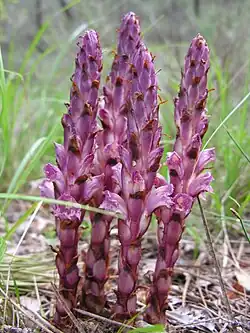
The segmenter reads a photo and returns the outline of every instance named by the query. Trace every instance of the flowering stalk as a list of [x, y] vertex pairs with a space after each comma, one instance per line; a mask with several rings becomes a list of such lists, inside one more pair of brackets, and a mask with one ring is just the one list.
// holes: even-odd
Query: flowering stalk
[[[206, 132], [208, 127], [208, 119], [206, 115], [206, 102], [208, 94], [207, 85], [207, 75], [209, 68], [209, 50], [206, 41], [199, 33], [192, 41], [185, 59], [184, 71], [182, 76], [179, 94], [175, 101], [175, 122], [177, 129], [177, 134], [173, 152], [168, 154], [167, 159], [167, 164], [169, 169], [170, 181], [173, 186], [174, 190], [172, 194], [173, 205], [170, 209], [162, 208], [156, 213], [159, 221], [158, 230], [158, 239], [159, 247], [157, 260], [152, 284], [147, 302], [148, 307], [145, 315], [145, 319], [152, 324], [160, 322], [165, 322], [165, 312], [167, 305], [167, 299], [171, 284], [173, 268], [179, 256], [179, 244], [184, 228], [184, 222], [191, 210], [194, 200], [200, 193], [213, 191], [210, 184], [213, 179], [212, 175], [208, 172], [202, 173], [207, 164], [215, 159], [215, 153], [214, 148], [201, 151], [202, 143], [202, 139]], [[160, 185], [162, 185], [162, 180], [158, 179]]]
[[120, 156], [122, 165], [121, 174], [121, 191], [120, 195], [114, 192], [106, 191], [105, 199], [101, 207], [105, 209], [118, 211], [124, 217], [118, 221], [118, 234], [121, 245], [119, 260], [119, 269], [118, 288], [116, 292], [117, 298], [115, 309], [116, 316], [123, 319], [133, 316], [136, 312], [136, 291], [138, 275], [137, 269], [141, 258], [141, 241], [150, 224], [152, 213], [156, 208], [165, 205], [170, 206], [172, 201], [168, 198], [173, 188], [169, 185], [165, 186], [156, 190], [152, 190], [156, 173], [163, 153], [163, 149], [160, 145], [161, 127], [159, 126], [157, 96], [157, 88], [156, 75], [152, 57], [142, 42], [140, 42], [139, 48], [134, 50], [134, 55], [131, 59], [131, 89], [129, 97], [126, 104], [127, 132], [127, 141], [119, 147]]
[[[127, 139], [127, 120], [125, 116], [126, 112], [128, 98], [131, 88], [131, 59], [138, 48], [140, 44], [140, 28], [138, 20], [134, 13], [130, 12], [123, 17], [119, 32], [117, 52], [113, 62], [111, 71], [107, 79], [106, 84], [103, 89], [103, 96], [100, 100], [98, 113], [103, 129], [97, 134], [96, 141], [97, 145], [96, 152], [96, 156], [93, 173], [98, 175], [104, 172], [104, 189], [117, 193], [121, 191], [120, 184], [120, 177], [121, 167], [118, 149], [119, 146], [126, 143]], [[106, 301], [106, 297], [104, 291], [104, 286], [108, 276], [108, 271], [110, 240], [110, 229], [111, 217], [99, 214], [90, 214], [92, 226], [92, 230], [90, 246], [85, 258], [85, 280], [82, 297], [83, 305], [93, 312], [99, 313], [103, 308]], [[92, 201], [93, 205], [98, 206], [103, 202], [103, 195], [98, 192]]]
[[[61, 200], [80, 203], [88, 203], [94, 195], [96, 191], [102, 188], [103, 179], [103, 175], [99, 175], [95, 177], [89, 177], [91, 170], [94, 157], [93, 145], [97, 130], [96, 120], [98, 91], [102, 66], [102, 58], [98, 35], [93, 31], [88, 31], [79, 41], [79, 51], [76, 57], [75, 64], [75, 72], [72, 78], [72, 86], [70, 96], [70, 104], [67, 105], [68, 111], [62, 118], [62, 123], [64, 130], [64, 145], [55, 144], [57, 166], [48, 163], [45, 167], [46, 179], [41, 186], [41, 195]], [[79, 276], [77, 264], [78, 256], [77, 250], [79, 237], [79, 228], [85, 212], [84, 210], [77, 208], [55, 205], [53, 205], [53, 211], [56, 221], [56, 229], [60, 244], [57, 250], [56, 263], [60, 279], [60, 285], [59, 290], [63, 300], [71, 311], [76, 306], [77, 298], [76, 292], [79, 280]], [[56, 324], [61, 326], [66, 323], [67, 314], [61, 302], [57, 302], [54, 320]]]

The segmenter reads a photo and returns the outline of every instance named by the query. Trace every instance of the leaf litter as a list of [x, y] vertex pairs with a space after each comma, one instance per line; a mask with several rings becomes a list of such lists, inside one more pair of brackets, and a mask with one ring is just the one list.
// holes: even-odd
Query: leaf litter
[[[168, 320], [166, 332], [206, 332], [210, 333], [229, 332], [250, 332], [250, 266], [249, 262], [250, 250], [249, 243], [243, 239], [236, 239], [232, 237], [231, 248], [237, 258], [237, 266], [229, 253], [222, 273], [234, 319], [229, 319], [226, 307], [223, 302], [218, 278], [214, 265], [205, 245], [201, 243], [197, 251], [197, 244], [186, 234], [181, 243], [181, 255], [173, 272], [173, 284], [166, 313]], [[42, 327], [34, 324], [27, 316], [27, 312], [32, 316], [37, 315], [47, 323], [54, 311], [56, 297], [51, 286], [51, 282], [56, 285], [58, 280], [54, 263], [54, 256], [50, 247], [54, 243], [54, 239], [48, 239], [47, 229], [53, 227], [53, 217], [48, 213], [48, 209], [45, 207], [40, 209], [23, 240], [13, 261], [12, 254], [20, 239], [21, 235], [25, 228], [15, 233], [12, 240], [7, 242], [7, 254], [0, 265], [0, 287], [5, 291], [8, 269], [12, 259], [9, 285], [9, 298], [15, 301], [25, 313], [21, 312], [8, 302], [7, 318], [4, 323], [3, 332], [44, 332]], [[112, 232], [110, 263], [110, 279], [106, 286], [108, 301], [104, 316], [99, 316], [86, 312], [76, 312], [77, 319], [81, 324], [84, 332], [128, 332], [133, 327], [141, 327], [141, 332], [149, 332], [150, 325], [144, 322], [140, 313], [134, 322], [122, 323], [115, 322], [112, 318], [112, 306], [116, 301], [114, 293], [117, 276], [117, 255], [119, 251], [119, 243], [117, 239], [117, 229], [113, 227]], [[145, 308], [145, 303], [149, 284], [152, 278], [157, 252], [157, 246], [155, 232], [151, 229], [143, 242], [143, 257], [140, 268], [142, 273], [140, 277], [138, 297], [138, 309], [142, 312]], [[223, 263], [223, 239], [217, 241], [215, 248], [219, 263]], [[81, 249], [87, 249], [89, 235], [85, 233], [80, 245]], [[2, 317], [4, 298], [0, 299], [0, 318]], [[83, 263], [80, 259], [79, 266], [80, 270], [83, 274]], [[19, 216], [24, 208], [23, 202], [19, 211]], [[73, 324], [72, 331], [80, 331]], [[15, 210], [18, 206], [18, 202], [15, 202]], [[48, 332], [56, 332], [50, 328]], [[3, 229], [0, 236], [4, 235]]]

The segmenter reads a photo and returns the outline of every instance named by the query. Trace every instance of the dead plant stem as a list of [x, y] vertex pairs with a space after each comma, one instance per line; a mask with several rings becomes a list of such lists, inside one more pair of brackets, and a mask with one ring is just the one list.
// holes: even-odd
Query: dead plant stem
[[199, 196], [197, 197], [203, 223], [205, 230], [208, 243], [208, 247], [210, 254], [213, 259], [218, 276], [221, 289], [224, 300], [224, 302], [228, 312], [228, 315], [233, 322], [234, 318], [229, 301], [227, 296], [226, 291], [221, 272], [218, 260], [217, 259], [214, 248], [213, 247], [212, 240], [207, 221], [204, 213], [203, 208], [201, 204]]

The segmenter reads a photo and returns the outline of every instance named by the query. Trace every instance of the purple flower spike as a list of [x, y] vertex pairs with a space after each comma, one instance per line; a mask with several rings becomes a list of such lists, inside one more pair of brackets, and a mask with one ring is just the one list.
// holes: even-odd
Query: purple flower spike
[[191, 142], [193, 136], [197, 133], [204, 135], [207, 129], [207, 125], [206, 107], [206, 100], [208, 95], [207, 84], [207, 74], [210, 66], [209, 59], [209, 50], [205, 40], [199, 33], [192, 41], [185, 59], [184, 71], [182, 74], [181, 84], [178, 96], [175, 100], [175, 120], [177, 128], [177, 136], [174, 149], [179, 155], [182, 155], [184, 151]]
[[[103, 127], [103, 132], [101, 133], [102, 139], [99, 143], [103, 145], [104, 149], [107, 145], [112, 144], [113, 149], [106, 150], [106, 159], [111, 165], [116, 163], [119, 158], [117, 153], [119, 145], [124, 144], [127, 139], [127, 120], [126, 116], [129, 100], [128, 98], [131, 90], [132, 65], [132, 60], [139, 47], [141, 42], [139, 21], [138, 20], [134, 13], [130, 12], [123, 17], [120, 29], [119, 30], [117, 54], [116, 54], [113, 62], [111, 71], [107, 79], [107, 82], [103, 89], [104, 97], [99, 104], [99, 114]], [[103, 156], [101, 156], [100, 160], [103, 160]]]
[[[169, 208], [173, 205], [170, 196], [173, 190], [172, 186], [167, 185], [161, 188], [153, 189], [156, 173], [159, 167], [161, 158], [163, 153], [163, 149], [160, 145], [161, 127], [159, 126], [157, 96], [157, 84], [155, 71], [152, 57], [142, 42], [132, 38], [131, 43], [135, 41], [134, 46], [134, 55], [131, 59], [131, 89], [124, 114], [127, 120], [127, 139], [119, 149], [122, 166], [121, 175], [121, 195], [127, 208], [126, 218], [118, 220], [118, 233], [121, 246], [119, 261], [119, 269], [118, 288], [116, 292], [117, 298], [117, 302], [115, 306], [115, 314], [120, 319], [125, 319], [133, 316], [136, 312], [136, 292], [138, 276], [138, 267], [141, 257], [141, 241], [149, 226], [151, 221], [152, 213], [160, 207], [165, 206]], [[128, 25], [128, 31], [134, 31], [131, 27], [131, 15], [130, 13], [125, 17], [125, 21]]]
[[[56, 158], [57, 166], [48, 163], [44, 168], [46, 179], [40, 187], [42, 195], [61, 200], [77, 203], [88, 203], [96, 193], [102, 188], [103, 176], [89, 178], [92, 166], [94, 155], [94, 151], [93, 147], [96, 131], [97, 98], [100, 79], [100, 74], [102, 67], [102, 55], [97, 33], [94, 31], [88, 31], [82, 38], [81, 36], [78, 44], [79, 48], [75, 61], [75, 71], [72, 77], [72, 86], [70, 94], [70, 104], [67, 105], [68, 112], [62, 118], [62, 123], [64, 130], [64, 145], [55, 144]], [[79, 208], [67, 207], [58, 205], [54, 205], [53, 210], [56, 220], [56, 230], [60, 243], [56, 258], [56, 264], [60, 278], [59, 292], [71, 311], [76, 306], [77, 300], [77, 286], [80, 278], [78, 272], [77, 262], [78, 258], [78, 250], [79, 228], [85, 212]], [[54, 320], [57, 325], [62, 326], [67, 324], [67, 313], [59, 301], [56, 307], [56, 312]]]
[[194, 200], [200, 194], [213, 191], [210, 184], [213, 179], [212, 175], [208, 172], [202, 173], [206, 165], [210, 162], [215, 160], [215, 153], [214, 148], [201, 151], [202, 143], [202, 139], [206, 132], [208, 127], [208, 119], [206, 115], [206, 102], [208, 94], [207, 85], [207, 75], [209, 68], [209, 50], [205, 40], [199, 33], [192, 41], [185, 60], [184, 69], [181, 80], [180, 90], [178, 96], [174, 101], [175, 107], [175, 121], [177, 129], [177, 134], [173, 152], [168, 153], [166, 163], [169, 169], [170, 181], [174, 187], [173, 196], [174, 205], [170, 208], [164, 207], [157, 211], [157, 216], [159, 224], [158, 233], [159, 250], [153, 281], [147, 302], [148, 305], [144, 319], [153, 324], [166, 321], [165, 311], [167, 307], [167, 302], [168, 294], [170, 289], [173, 270], [175, 263], [179, 255], [179, 244], [184, 228], [185, 220], [191, 210]]
[[[112, 204], [111, 198], [117, 193], [121, 192], [121, 172], [119, 147], [127, 143], [127, 119], [126, 117], [131, 87], [132, 68], [131, 63], [140, 43], [140, 29], [139, 22], [134, 13], [129, 13], [124, 16], [119, 30], [117, 54], [115, 56], [109, 76], [103, 90], [103, 96], [99, 99], [98, 110], [98, 114], [103, 129], [97, 134], [94, 164], [94, 175], [104, 173], [104, 179], [103, 184], [104, 190], [113, 192], [110, 196], [110, 201], [107, 196], [103, 204], [104, 194], [93, 197], [92, 204], [106, 208]], [[102, 310], [106, 302], [104, 290], [104, 286], [108, 276], [108, 264], [110, 237], [110, 225], [112, 218], [104, 215], [96, 214], [90, 214], [92, 226], [92, 234], [90, 246], [85, 261], [85, 282], [83, 290], [82, 301], [83, 305], [90, 311], [98, 313]]]
[[118, 50], [118, 54], [123, 55], [130, 55], [134, 53], [136, 49], [138, 49], [140, 45], [141, 41], [140, 32], [140, 25], [139, 18], [132, 12], [130, 12], [123, 16], [121, 24], [119, 31]]
[[[100, 95], [99, 89], [102, 66], [102, 53], [97, 32], [89, 31], [79, 39], [79, 48], [75, 61], [75, 71], [71, 78], [70, 103], [66, 105], [67, 109], [61, 120], [64, 132], [64, 144], [55, 144], [56, 165], [47, 164], [44, 169], [46, 178], [40, 186], [41, 194], [46, 197], [66, 201], [69, 205], [54, 204], [52, 208], [55, 218], [59, 246], [56, 250], [56, 265], [60, 280], [59, 290], [62, 300], [57, 302], [54, 323], [64, 330], [70, 323], [64, 303], [71, 312], [77, 305], [79, 288], [78, 253], [79, 229], [86, 212], [80, 204], [89, 205], [118, 213], [118, 236], [120, 243], [119, 268], [116, 295], [117, 301], [113, 309], [117, 318], [122, 320], [130, 318], [136, 314], [136, 294], [142, 239], [147, 231], [154, 213], [158, 220], [158, 238], [159, 248], [153, 280], [147, 300], [145, 319], [152, 324], [166, 321], [165, 312], [174, 266], [179, 256], [179, 244], [185, 225], [185, 221], [197, 196], [212, 191], [211, 182], [213, 178], [210, 172], [204, 172], [208, 164], [216, 159], [214, 148], [202, 151], [202, 140], [208, 128], [208, 121], [206, 103], [208, 95], [207, 82], [207, 75], [209, 67], [209, 49], [203, 37], [198, 34], [192, 41], [186, 57], [178, 97], [174, 100], [175, 110], [174, 115], [177, 133], [173, 151], [167, 154], [166, 164], [169, 170], [170, 185], [162, 175], [157, 175], [164, 149], [160, 144], [162, 129], [159, 123], [159, 108], [157, 92], [158, 87], [154, 59], [142, 41], [138, 16], [130, 12], [123, 16], [118, 33], [118, 43], [111, 70]], [[87, 252], [83, 253], [84, 275], [81, 299], [81, 304], [91, 312], [100, 313], [107, 302], [105, 291], [105, 284], [108, 278], [110, 239], [110, 225], [114, 217], [100, 213], [88, 212], [92, 227], [90, 244]]]

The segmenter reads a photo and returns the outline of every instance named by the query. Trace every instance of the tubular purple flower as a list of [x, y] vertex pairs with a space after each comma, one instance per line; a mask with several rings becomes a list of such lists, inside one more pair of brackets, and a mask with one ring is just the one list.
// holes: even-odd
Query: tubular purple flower
[[167, 301], [168, 295], [171, 285], [171, 280], [174, 266], [179, 254], [179, 243], [184, 229], [185, 219], [190, 212], [194, 201], [197, 196], [204, 192], [211, 192], [212, 188], [210, 184], [213, 179], [212, 175], [208, 172], [202, 173], [206, 165], [215, 159], [215, 153], [214, 148], [201, 151], [202, 143], [202, 139], [206, 132], [208, 127], [208, 119], [206, 115], [206, 101], [208, 96], [207, 83], [207, 75], [209, 68], [209, 50], [205, 40], [199, 33], [192, 41], [185, 60], [184, 69], [182, 73], [180, 89], [178, 96], [174, 101], [175, 107], [175, 121], [177, 129], [177, 133], [173, 152], [168, 154], [166, 163], [169, 169], [170, 181], [174, 187], [173, 196], [174, 205], [170, 209], [163, 207], [157, 211], [157, 216], [159, 224], [158, 229], [158, 238], [159, 248], [157, 261], [152, 284], [148, 298], [145, 319], [149, 322], [153, 324], [166, 321], [165, 311], [167, 306]]
[[[75, 61], [75, 71], [72, 77], [72, 86], [70, 94], [70, 104], [66, 104], [68, 111], [62, 118], [62, 123], [64, 130], [64, 141], [63, 145], [55, 144], [56, 158], [57, 166], [48, 163], [44, 168], [46, 179], [41, 186], [41, 194], [45, 196], [53, 197], [57, 199], [77, 203], [87, 203], [95, 194], [95, 192], [101, 189], [103, 181], [100, 176], [89, 179], [91, 169], [94, 156], [93, 144], [97, 130], [96, 122], [97, 104], [97, 98], [100, 79], [100, 73], [102, 69], [102, 56], [97, 33], [94, 31], [88, 31], [84, 36], [80, 38], [78, 45], [79, 49]], [[78, 256], [77, 250], [79, 237], [79, 228], [85, 212], [79, 208], [60, 206], [62, 205], [54, 205], [53, 210], [56, 221], [56, 229], [60, 244], [57, 250], [56, 264], [60, 278], [59, 292], [71, 311], [76, 306], [77, 300], [77, 287], [79, 280], [79, 276], [77, 264]], [[67, 314], [60, 301], [56, 306], [56, 311], [54, 320], [57, 325], [62, 326], [66, 324], [67, 320]]]

